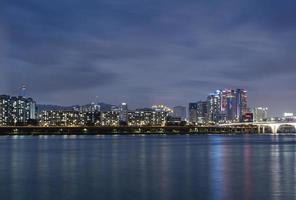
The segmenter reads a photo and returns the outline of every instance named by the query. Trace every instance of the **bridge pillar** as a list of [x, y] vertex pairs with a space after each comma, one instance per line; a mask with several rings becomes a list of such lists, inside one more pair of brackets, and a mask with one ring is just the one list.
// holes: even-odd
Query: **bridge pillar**
[[293, 126], [295, 129], [296, 131], [296, 125], [293, 125]]
[[272, 133], [273, 134], [277, 134], [279, 126], [280, 125], [271, 125]]

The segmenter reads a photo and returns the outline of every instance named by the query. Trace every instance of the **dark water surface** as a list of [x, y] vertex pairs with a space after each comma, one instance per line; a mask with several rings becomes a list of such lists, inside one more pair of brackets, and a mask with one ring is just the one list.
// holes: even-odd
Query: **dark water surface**
[[21, 199], [32, 200], [50, 200], [61, 199], [65, 200], [90, 199], [100, 199], [104, 200], [113, 199], [119, 200], [132, 199], [139, 200], [144, 199], [151, 200], [166, 199], [170, 200], [197, 199], [261, 199], [296, 199], [296, 136], [220, 136], [213, 135], [209, 136], [68, 136], [32, 137], [28, 136], [8, 137], [0, 137], [0, 200], [17, 200]]

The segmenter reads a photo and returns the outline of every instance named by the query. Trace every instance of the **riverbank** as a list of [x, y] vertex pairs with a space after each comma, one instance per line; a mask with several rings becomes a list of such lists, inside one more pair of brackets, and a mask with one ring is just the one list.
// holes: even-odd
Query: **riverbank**
[[121, 135], [130, 134], [258, 134], [258, 126], [231, 126], [226, 127], [220, 126], [161, 126], [104, 126], [83, 126], [79, 127], [63, 126], [53, 127], [31, 126], [6, 126], [0, 127], [0, 135], [102, 135], [123, 134]]

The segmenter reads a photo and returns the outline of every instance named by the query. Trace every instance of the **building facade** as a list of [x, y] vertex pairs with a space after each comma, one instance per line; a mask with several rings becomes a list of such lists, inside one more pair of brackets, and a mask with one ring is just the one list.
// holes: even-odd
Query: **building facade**
[[215, 123], [219, 121], [221, 117], [220, 118], [221, 114], [220, 95], [220, 91], [217, 90], [215, 93], [211, 94], [207, 97], [207, 108], [208, 122], [213, 123]]
[[36, 102], [31, 98], [25, 98], [21, 96], [16, 97], [12, 97], [7, 95], [1, 95], [0, 98], [0, 125], [4, 126], [7, 125], [25, 125], [29, 124], [34, 120], [36, 120]]
[[267, 119], [268, 115], [267, 116], [268, 108], [266, 107], [256, 107], [252, 109], [253, 114], [254, 122], [259, 122], [263, 121]]
[[184, 106], [177, 106], [173, 108], [173, 117], [176, 117], [181, 118], [182, 121], [185, 121], [187, 117], [186, 116], [186, 107]]
[[101, 117], [100, 112], [96, 111], [92, 112], [69, 111], [55, 110], [51, 110], [49, 111], [42, 111], [39, 115], [39, 124], [42, 126], [96, 126], [100, 125]]
[[248, 112], [247, 101], [247, 91], [243, 89], [237, 89], [236, 92], [236, 117], [237, 121], [242, 121], [243, 115]]
[[197, 105], [197, 103], [189, 103], [188, 111], [189, 117], [189, 124], [192, 125], [196, 125], [198, 122]]
[[152, 109], [146, 109], [142, 110], [130, 111], [128, 113], [128, 125], [131, 126], [164, 126], [166, 123], [166, 119], [168, 116], [169, 115], [168, 112], [162, 111], [156, 111]]
[[198, 117], [197, 121], [199, 124], [203, 124], [207, 122], [208, 114], [208, 110], [207, 105], [208, 107], [207, 101], [200, 101], [198, 102], [197, 103], [197, 119]]
[[113, 111], [101, 112], [101, 125], [104, 126], [119, 126], [120, 118], [120, 112], [115, 110]]
[[128, 105], [126, 103], [122, 103], [120, 106], [120, 121], [124, 123], [127, 123], [127, 119], [128, 115], [127, 117], [128, 113]]

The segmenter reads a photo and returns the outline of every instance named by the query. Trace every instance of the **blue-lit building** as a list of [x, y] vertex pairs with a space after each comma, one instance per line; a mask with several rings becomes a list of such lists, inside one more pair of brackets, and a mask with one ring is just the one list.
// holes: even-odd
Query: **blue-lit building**
[[220, 97], [221, 92], [222, 91], [218, 90], [214, 93], [210, 94], [207, 98], [207, 108], [208, 122], [219, 122], [219, 121], [221, 117], [221, 95]]
[[198, 120], [198, 115], [197, 110], [198, 106], [197, 103], [189, 103], [188, 111], [189, 115], [189, 124], [193, 125], [197, 124]]

